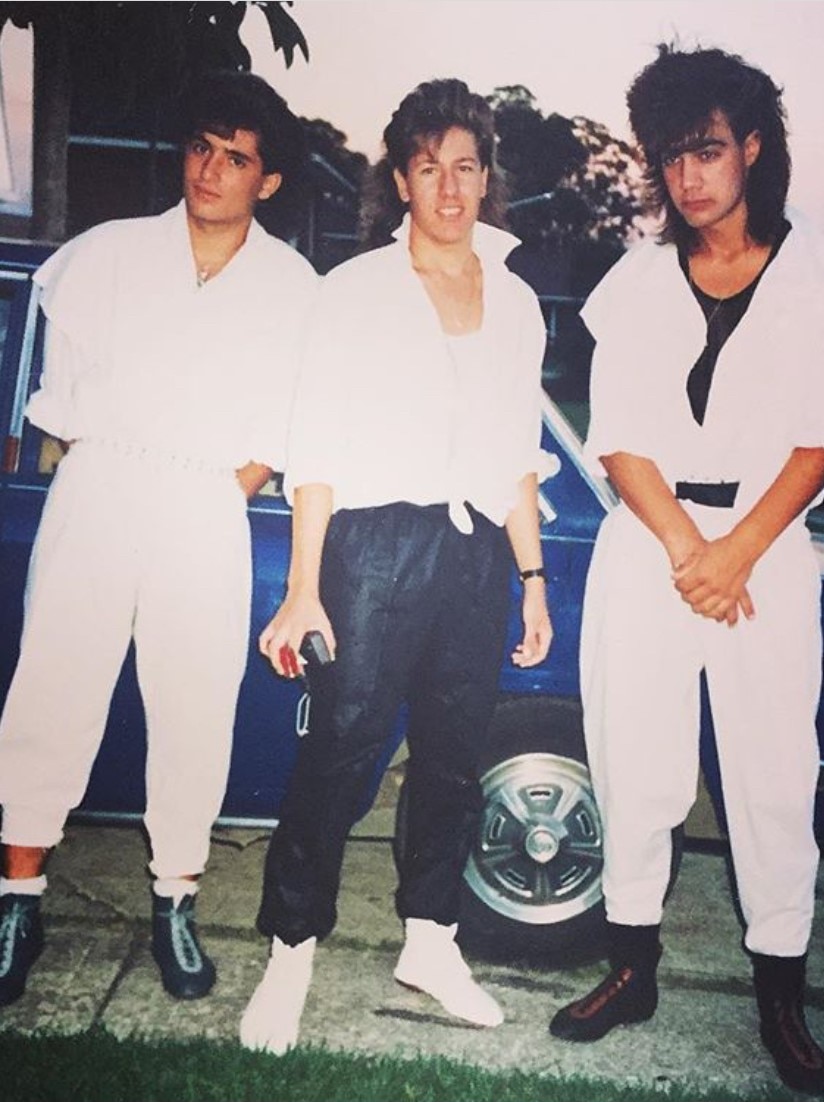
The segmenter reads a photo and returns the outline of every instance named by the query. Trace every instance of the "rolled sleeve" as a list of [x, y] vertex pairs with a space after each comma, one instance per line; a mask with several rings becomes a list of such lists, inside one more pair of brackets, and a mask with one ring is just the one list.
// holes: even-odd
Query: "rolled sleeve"
[[648, 457], [654, 449], [649, 437], [648, 427], [655, 424], [656, 414], [653, 397], [637, 376], [637, 342], [642, 338], [621, 308], [620, 302], [625, 264], [622, 259], [604, 278], [592, 293], [581, 311], [581, 316], [596, 343], [592, 359], [590, 389], [590, 422], [583, 450], [584, 464], [590, 472], [601, 477], [607, 476], [600, 458], [620, 451]]
[[351, 342], [338, 322], [345, 321], [345, 307], [338, 307], [328, 294], [321, 294], [309, 324], [300, 373], [296, 385], [289, 429], [284, 491], [290, 502], [295, 488], [304, 484], [319, 483], [334, 485], [342, 459], [346, 453], [346, 411], [357, 399], [357, 381], [354, 366], [344, 354]]
[[29, 422], [53, 436], [66, 441], [77, 438], [82, 432], [81, 418], [75, 400], [75, 384], [82, 371], [82, 358], [68, 336], [51, 324], [47, 331], [43, 370], [38, 387], [29, 400], [25, 413]]
[[260, 336], [254, 343], [250, 376], [254, 378], [248, 415], [237, 438], [250, 460], [266, 465], [273, 471], [285, 472], [288, 462], [288, 441], [310, 322], [319, 287], [318, 276], [304, 259], [276, 242], [267, 240], [261, 258], [262, 267], [257, 274], [257, 284], [268, 286], [276, 278], [278, 311], [267, 322]]
[[627, 385], [626, 371], [622, 371], [625, 362], [611, 350], [597, 346], [593, 356], [590, 390], [591, 417], [586, 441], [582, 452], [587, 470], [596, 475], [605, 476], [606, 472], [601, 462], [601, 457], [623, 452], [639, 456], [651, 457], [655, 450], [646, 427], [655, 424], [656, 410], [648, 407], [642, 392], [635, 391]]
[[796, 404], [796, 415], [792, 442], [795, 447], [810, 448], [824, 447], [824, 371], [821, 366], [818, 355], [810, 355], [808, 349], [820, 350], [824, 345], [824, 322], [819, 315], [813, 314], [815, 333], [808, 335], [806, 347], [794, 350], [794, 359], [802, 376], [797, 387], [802, 399]]

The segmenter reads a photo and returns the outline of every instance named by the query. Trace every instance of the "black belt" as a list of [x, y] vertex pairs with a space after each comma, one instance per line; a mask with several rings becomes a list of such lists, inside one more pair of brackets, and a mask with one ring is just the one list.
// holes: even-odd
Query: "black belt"
[[710, 483], [678, 481], [675, 485], [675, 495], [678, 500], [689, 500], [700, 505], [719, 508], [733, 508], [740, 482], [728, 482]]

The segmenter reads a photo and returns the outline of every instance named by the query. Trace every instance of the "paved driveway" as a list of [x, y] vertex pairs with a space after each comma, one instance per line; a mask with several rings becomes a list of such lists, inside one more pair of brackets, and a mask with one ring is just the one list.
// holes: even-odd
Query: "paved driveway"
[[[401, 931], [391, 909], [394, 878], [386, 810], [368, 816], [348, 846], [338, 928], [317, 953], [316, 978], [304, 1016], [304, 1040], [350, 1051], [403, 1055], [438, 1054], [493, 1068], [518, 1067], [548, 1074], [580, 1072], [623, 1083], [660, 1083], [675, 1079], [754, 1090], [777, 1082], [757, 1039], [755, 1005], [722, 855], [687, 853], [665, 920], [660, 1010], [650, 1024], [616, 1031], [597, 1045], [578, 1047], [550, 1039], [545, 1026], [556, 1008], [594, 982], [603, 971], [597, 964], [566, 972], [476, 963], [476, 972], [494, 992], [508, 1016], [502, 1028], [482, 1032], [447, 1019], [428, 998], [396, 986], [391, 973], [401, 942]], [[176, 1003], [161, 991], [149, 949], [149, 896], [145, 851], [140, 831], [132, 827], [73, 826], [52, 860], [46, 909], [48, 944], [21, 1002], [0, 1012], [0, 1027], [29, 1032], [39, 1027], [75, 1032], [101, 1022], [118, 1036], [131, 1033], [233, 1039], [240, 1014], [263, 969], [268, 946], [252, 929], [267, 835], [253, 830], [218, 832], [199, 907], [203, 939], [218, 964], [219, 980], [212, 997], [194, 1004]], [[824, 1037], [824, 914], [818, 914], [810, 959], [811, 1025]]]

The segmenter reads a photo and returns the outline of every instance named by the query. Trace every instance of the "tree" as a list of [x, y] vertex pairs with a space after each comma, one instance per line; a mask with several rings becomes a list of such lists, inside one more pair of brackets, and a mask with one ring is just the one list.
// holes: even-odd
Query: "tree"
[[605, 126], [582, 116], [542, 115], [529, 88], [516, 85], [496, 88], [487, 99], [495, 112], [498, 137], [498, 160], [506, 178], [510, 200], [509, 223], [524, 244], [511, 255], [509, 265], [541, 294], [548, 335], [544, 372], [544, 383], [555, 400], [582, 403], [587, 393], [592, 341], [578, 314], [580, 302], [623, 251], [635, 231], [641, 208], [641, 173], [630, 145], [614, 137]]
[[495, 121], [498, 138], [498, 160], [506, 174], [511, 198], [515, 201], [552, 192], [565, 175], [587, 163], [587, 150], [574, 134], [572, 124], [557, 114], [544, 118], [536, 106], [534, 96], [523, 85], [496, 88], [489, 99], [495, 114]]
[[[231, 3], [0, 3], [0, 33], [8, 20], [20, 28], [32, 28], [34, 36], [34, 140], [32, 237], [60, 241], [66, 236], [68, 139], [70, 131], [140, 136], [154, 142], [167, 137], [174, 104], [182, 89], [201, 71], [211, 68], [249, 69], [251, 60], [238, 32], [250, 3]], [[275, 51], [281, 50], [288, 68], [298, 49], [308, 61], [308, 45], [298, 25], [286, 10], [287, 2], [249, 1], [264, 12]]]
[[569, 119], [556, 113], [544, 117], [536, 105], [535, 97], [522, 85], [496, 88], [488, 99], [494, 111], [499, 138], [498, 160], [506, 176], [510, 199], [509, 224], [529, 249], [540, 251], [544, 260], [563, 272], [567, 294], [585, 294], [622, 251], [633, 232], [641, 210], [640, 173], [631, 147], [611, 134], [605, 126], [579, 115]]

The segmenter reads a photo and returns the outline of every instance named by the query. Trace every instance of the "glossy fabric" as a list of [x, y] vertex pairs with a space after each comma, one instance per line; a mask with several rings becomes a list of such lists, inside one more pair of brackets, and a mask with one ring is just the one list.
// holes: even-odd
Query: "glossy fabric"
[[343, 848], [350, 828], [363, 811], [366, 796], [403, 702], [409, 703], [408, 830], [396, 904], [401, 917], [429, 918], [443, 925], [456, 921], [462, 871], [481, 800], [475, 765], [480, 742], [495, 702], [506, 626], [511, 555], [504, 531], [475, 513], [473, 534], [461, 534], [450, 521], [446, 506], [419, 507], [401, 503], [385, 507], [339, 512], [333, 517], [327, 537], [322, 568], [322, 598], [339, 642], [336, 662], [313, 676], [309, 727], [267, 856], [259, 930], [294, 945], [313, 935], [323, 939], [334, 926]]

